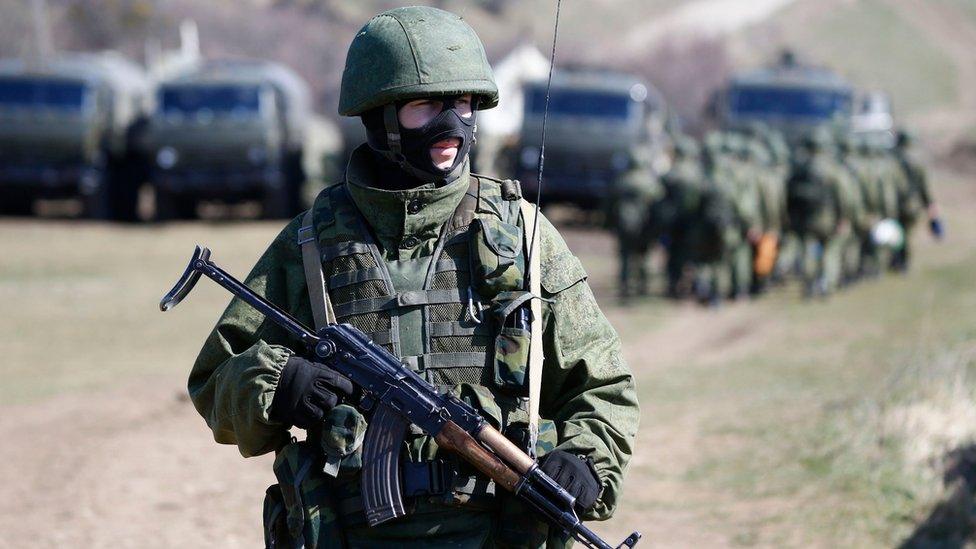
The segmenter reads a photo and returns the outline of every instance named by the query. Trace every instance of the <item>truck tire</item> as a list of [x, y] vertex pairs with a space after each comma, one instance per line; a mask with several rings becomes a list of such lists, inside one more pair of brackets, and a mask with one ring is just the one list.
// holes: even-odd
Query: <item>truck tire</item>
[[30, 216], [33, 212], [33, 201], [31, 196], [26, 193], [12, 192], [0, 194], [0, 215], [11, 216]]
[[262, 200], [262, 217], [266, 219], [289, 219], [295, 216], [303, 210], [303, 200], [302, 195], [306, 178], [302, 164], [302, 152], [288, 154], [285, 159], [283, 173], [284, 185], [279, 189], [267, 189]]
[[112, 219], [112, 178], [104, 171], [100, 171], [94, 176], [96, 179], [94, 191], [82, 194], [82, 216], [87, 219], [98, 220], [108, 220]]
[[157, 187], [155, 190], [155, 219], [158, 221], [191, 220], [197, 217], [196, 209], [197, 205], [196, 199], [191, 196], [185, 196], [169, 192], [162, 190]]
[[126, 158], [111, 164], [108, 177], [111, 211], [111, 219], [123, 222], [135, 222], [139, 220], [138, 211], [138, 204], [139, 190], [144, 180], [140, 175], [141, 171], [136, 158]]

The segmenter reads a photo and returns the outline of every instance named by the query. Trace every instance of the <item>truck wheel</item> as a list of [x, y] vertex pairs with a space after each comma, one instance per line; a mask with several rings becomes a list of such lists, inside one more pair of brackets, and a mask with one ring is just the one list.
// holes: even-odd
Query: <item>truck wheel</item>
[[12, 193], [0, 194], [0, 215], [17, 216], [29, 216], [33, 213], [32, 209], [33, 201], [31, 197], [25, 193]]
[[282, 189], [266, 189], [262, 205], [262, 216], [267, 219], [290, 219], [299, 213], [303, 208], [302, 194], [306, 178], [302, 164], [302, 153], [290, 153], [285, 160], [283, 172], [284, 184]]
[[132, 159], [126, 159], [114, 164], [111, 168], [109, 174], [109, 188], [112, 219], [124, 222], [138, 222], [138, 203], [139, 189], [142, 183], [137, 167]]
[[197, 202], [193, 197], [189, 197], [161, 190], [156, 188], [155, 196], [156, 200], [155, 209], [155, 217], [157, 221], [186, 220], [195, 219]]
[[112, 178], [107, 174], [103, 172], [99, 172], [90, 176], [93, 180], [81, 182], [83, 188], [82, 201], [83, 209], [82, 216], [88, 219], [101, 220], [107, 220], [112, 219]]

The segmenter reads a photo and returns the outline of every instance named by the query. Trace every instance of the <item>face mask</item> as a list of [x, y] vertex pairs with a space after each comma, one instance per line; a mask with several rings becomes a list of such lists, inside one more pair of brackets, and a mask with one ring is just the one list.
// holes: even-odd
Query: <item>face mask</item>
[[[399, 165], [401, 169], [425, 182], [450, 182], [458, 177], [475, 139], [476, 121], [476, 105], [472, 104], [472, 113], [470, 118], [464, 118], [454, 106], [459, 96], [442, 98], [444, 103], [441, 112], [422, 127], [410, 129], [400, 127], [397, 116], [399, 105], [393, 104], [365, 113], [362, 118], [367, 130], [367, 141], [371, 148]], [[434, 144], [449, 138], [458, 138], [460, 143], [454, 163], [448, 169], [441, 169], [435, 166], [430, 154], [431, 148]]]

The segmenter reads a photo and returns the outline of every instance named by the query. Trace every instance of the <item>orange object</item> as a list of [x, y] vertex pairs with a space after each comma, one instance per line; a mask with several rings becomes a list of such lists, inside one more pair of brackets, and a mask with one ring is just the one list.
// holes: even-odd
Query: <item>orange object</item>
[[765, 277], [770, 275], [773, 271], [775, 265], [778, 252], [778, 237], [772, 233], [764, 233], [755, 246], [754, 252], [754, 261], [753, 268], [756, 275], [760, 277]]

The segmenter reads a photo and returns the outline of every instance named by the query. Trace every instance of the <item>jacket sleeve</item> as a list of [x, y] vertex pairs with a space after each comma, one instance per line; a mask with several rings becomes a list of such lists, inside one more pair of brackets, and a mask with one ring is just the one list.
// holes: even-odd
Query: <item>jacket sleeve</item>
[[582, 266], [553, 226], [540, 215], [540, 236], [543, 296], [551, 301], [545, 313], [543, 390], [540, 403], [541, 415], [554, 421], [559, 435], [557, 449], [592, 457], [604, 487], [596, 506], [583, 518], [590, 520], [606, 520], [613, 514], [620, 496], [625, 471], [632, 453], [640, 415], [633, 376], [624, 362], [618, 335], [601, 311], [587, 282]]
[[[298, 342], [287, 333], [241, 300], [234, 298], [220, 318], [201, 349], [189, 376], [188, 389], [192, 402], [213, 432], [215, 441], [225, 444], [236, 444], [244, 457], [260, 455], [276, 449], [286, 443], [289, 436], [287, 428], [269, 419], [269, 410], [282, 368], [290, 356], [300, 348]], [[305, 287], [305, 279], [296, 237], [301, 218], [296, 218], [277, 237], [255, 265], [245, 282], [252, 290], [285, 309], [307, 324], [311, 314]]]

